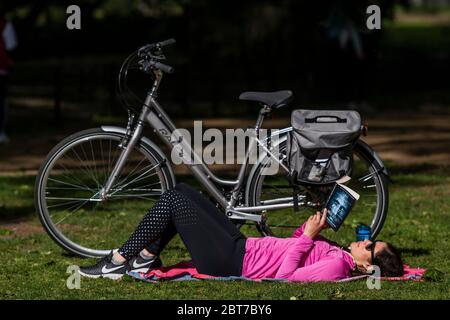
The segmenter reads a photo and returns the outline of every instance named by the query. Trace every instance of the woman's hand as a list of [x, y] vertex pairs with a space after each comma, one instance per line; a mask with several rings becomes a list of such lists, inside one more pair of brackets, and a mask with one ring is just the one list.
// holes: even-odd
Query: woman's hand
[[324, 229], [328, 227], [328, 224], [326, 223], [327, 209], [325, 208], [322, 213], [318, 211], [317, 211], [315, 215], [310, 216], [307, 221], [306, 224], [304, 231], [304, 234], [313, 239]]

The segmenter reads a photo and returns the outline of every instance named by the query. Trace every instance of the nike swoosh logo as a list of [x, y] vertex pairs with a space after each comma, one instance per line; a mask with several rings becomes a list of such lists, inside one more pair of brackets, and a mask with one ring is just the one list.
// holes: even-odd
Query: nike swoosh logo
[[147, 265], [153, 262], [155, 260], [151, 260], [151, 261], [140, 264], [136, 262], [136, 259], [133, 263], [133, 267], [135, 268], [139, 268]]
[[123, 267], [122, 265], [118, 266], [119, 267], [108, 268], [105, 266], [107, 265], [103, 266], [102, 271], [102, 273], [109, 273], [119, 269]]

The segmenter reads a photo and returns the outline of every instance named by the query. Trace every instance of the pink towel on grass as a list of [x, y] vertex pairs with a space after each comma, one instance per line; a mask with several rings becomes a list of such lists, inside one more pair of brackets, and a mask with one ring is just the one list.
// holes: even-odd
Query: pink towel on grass
[[199, 273], [191, 261], [183, 261], [171, 266], [161, 267], [149, 270], [146, 274], [141, 275], [146, 278], [156, 277], [159, 279], [164, 279], [177, 278], [183, 276], [191, 276], [198, 279], [210, 279], [216, 277]]
[[[139, 279], [151, 281], [166, 280], [172, 280], [176, 279], [181, 280], [208, 279], [223, 280], [234, 280], [238, 279], [247, 280], [252, 280], [252, 279], [241, 277], [217, 277], [199, 273], [191, 261], [183, 261], [174, 265], [152, 269], [146, 273], [133, 273], [129, 275]], [[400, 277], [382, 277], [381, 280], [396, 281], [412, 280], [415, 281], [422, 281], [426, 269], [420, 268], [412, 268], [408, 265], [404, 265], [404, 275]], [[368, 277], [368, 275], [361, 275], [344, 279], [337, 281], [338, 282], [344, 282], [356, 280]], [[264, 280], [259, 278], [258, 282]], [[277, 280], [275, 279], [266, 279], [269, 280]]]

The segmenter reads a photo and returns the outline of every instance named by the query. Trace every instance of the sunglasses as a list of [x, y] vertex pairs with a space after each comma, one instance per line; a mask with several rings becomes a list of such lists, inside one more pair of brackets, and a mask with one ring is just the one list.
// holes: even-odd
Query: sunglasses
[[373, 240], [370, 244], [365, 247], [366, 250], [371, 252], [371, 261], [373, 264], [375, 253], [375, 247], [377, 242], [382, 241], [380, 240]]

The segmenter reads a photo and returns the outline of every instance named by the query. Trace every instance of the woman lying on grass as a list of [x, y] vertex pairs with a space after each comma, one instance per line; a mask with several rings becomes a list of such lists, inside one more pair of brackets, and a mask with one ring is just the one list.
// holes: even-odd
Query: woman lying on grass
[[[352, 271], [367, 272], [370, 265], [380, 266], [381, 276], [401, 276], [403, 272], [403, 264], [399, 254], [393, 246], [387, 243], [367, 240], [351, 243], [347, 250], [319, 235], [322, 229], [326, 228], [326, 211], [313, 215], [289, 238], [264, 237], [258, 238], [246, 238], [228, 218], [215, 207], [213, 203], [187, 184], [179, 184], [173, 189], [165, 192], [151, 210], [145, 216], [130, 238], [115, 252], [102, 259], [95, 265], [80, 268], [80, 275], [94, 278], [103, 277], [118, 279], [127, 271], [144, 272], [161, 265], [157, 256], [175, 234], [179, 233], [190, 254], [198, 272], [214, 276], [242, 276], [253, 279], [270, 278], [281, 278], [293, 281], [330, 281], [342, 279], [352, 275]], [[158, 247], [151, 254], [147, 249], [152, 244]]]

